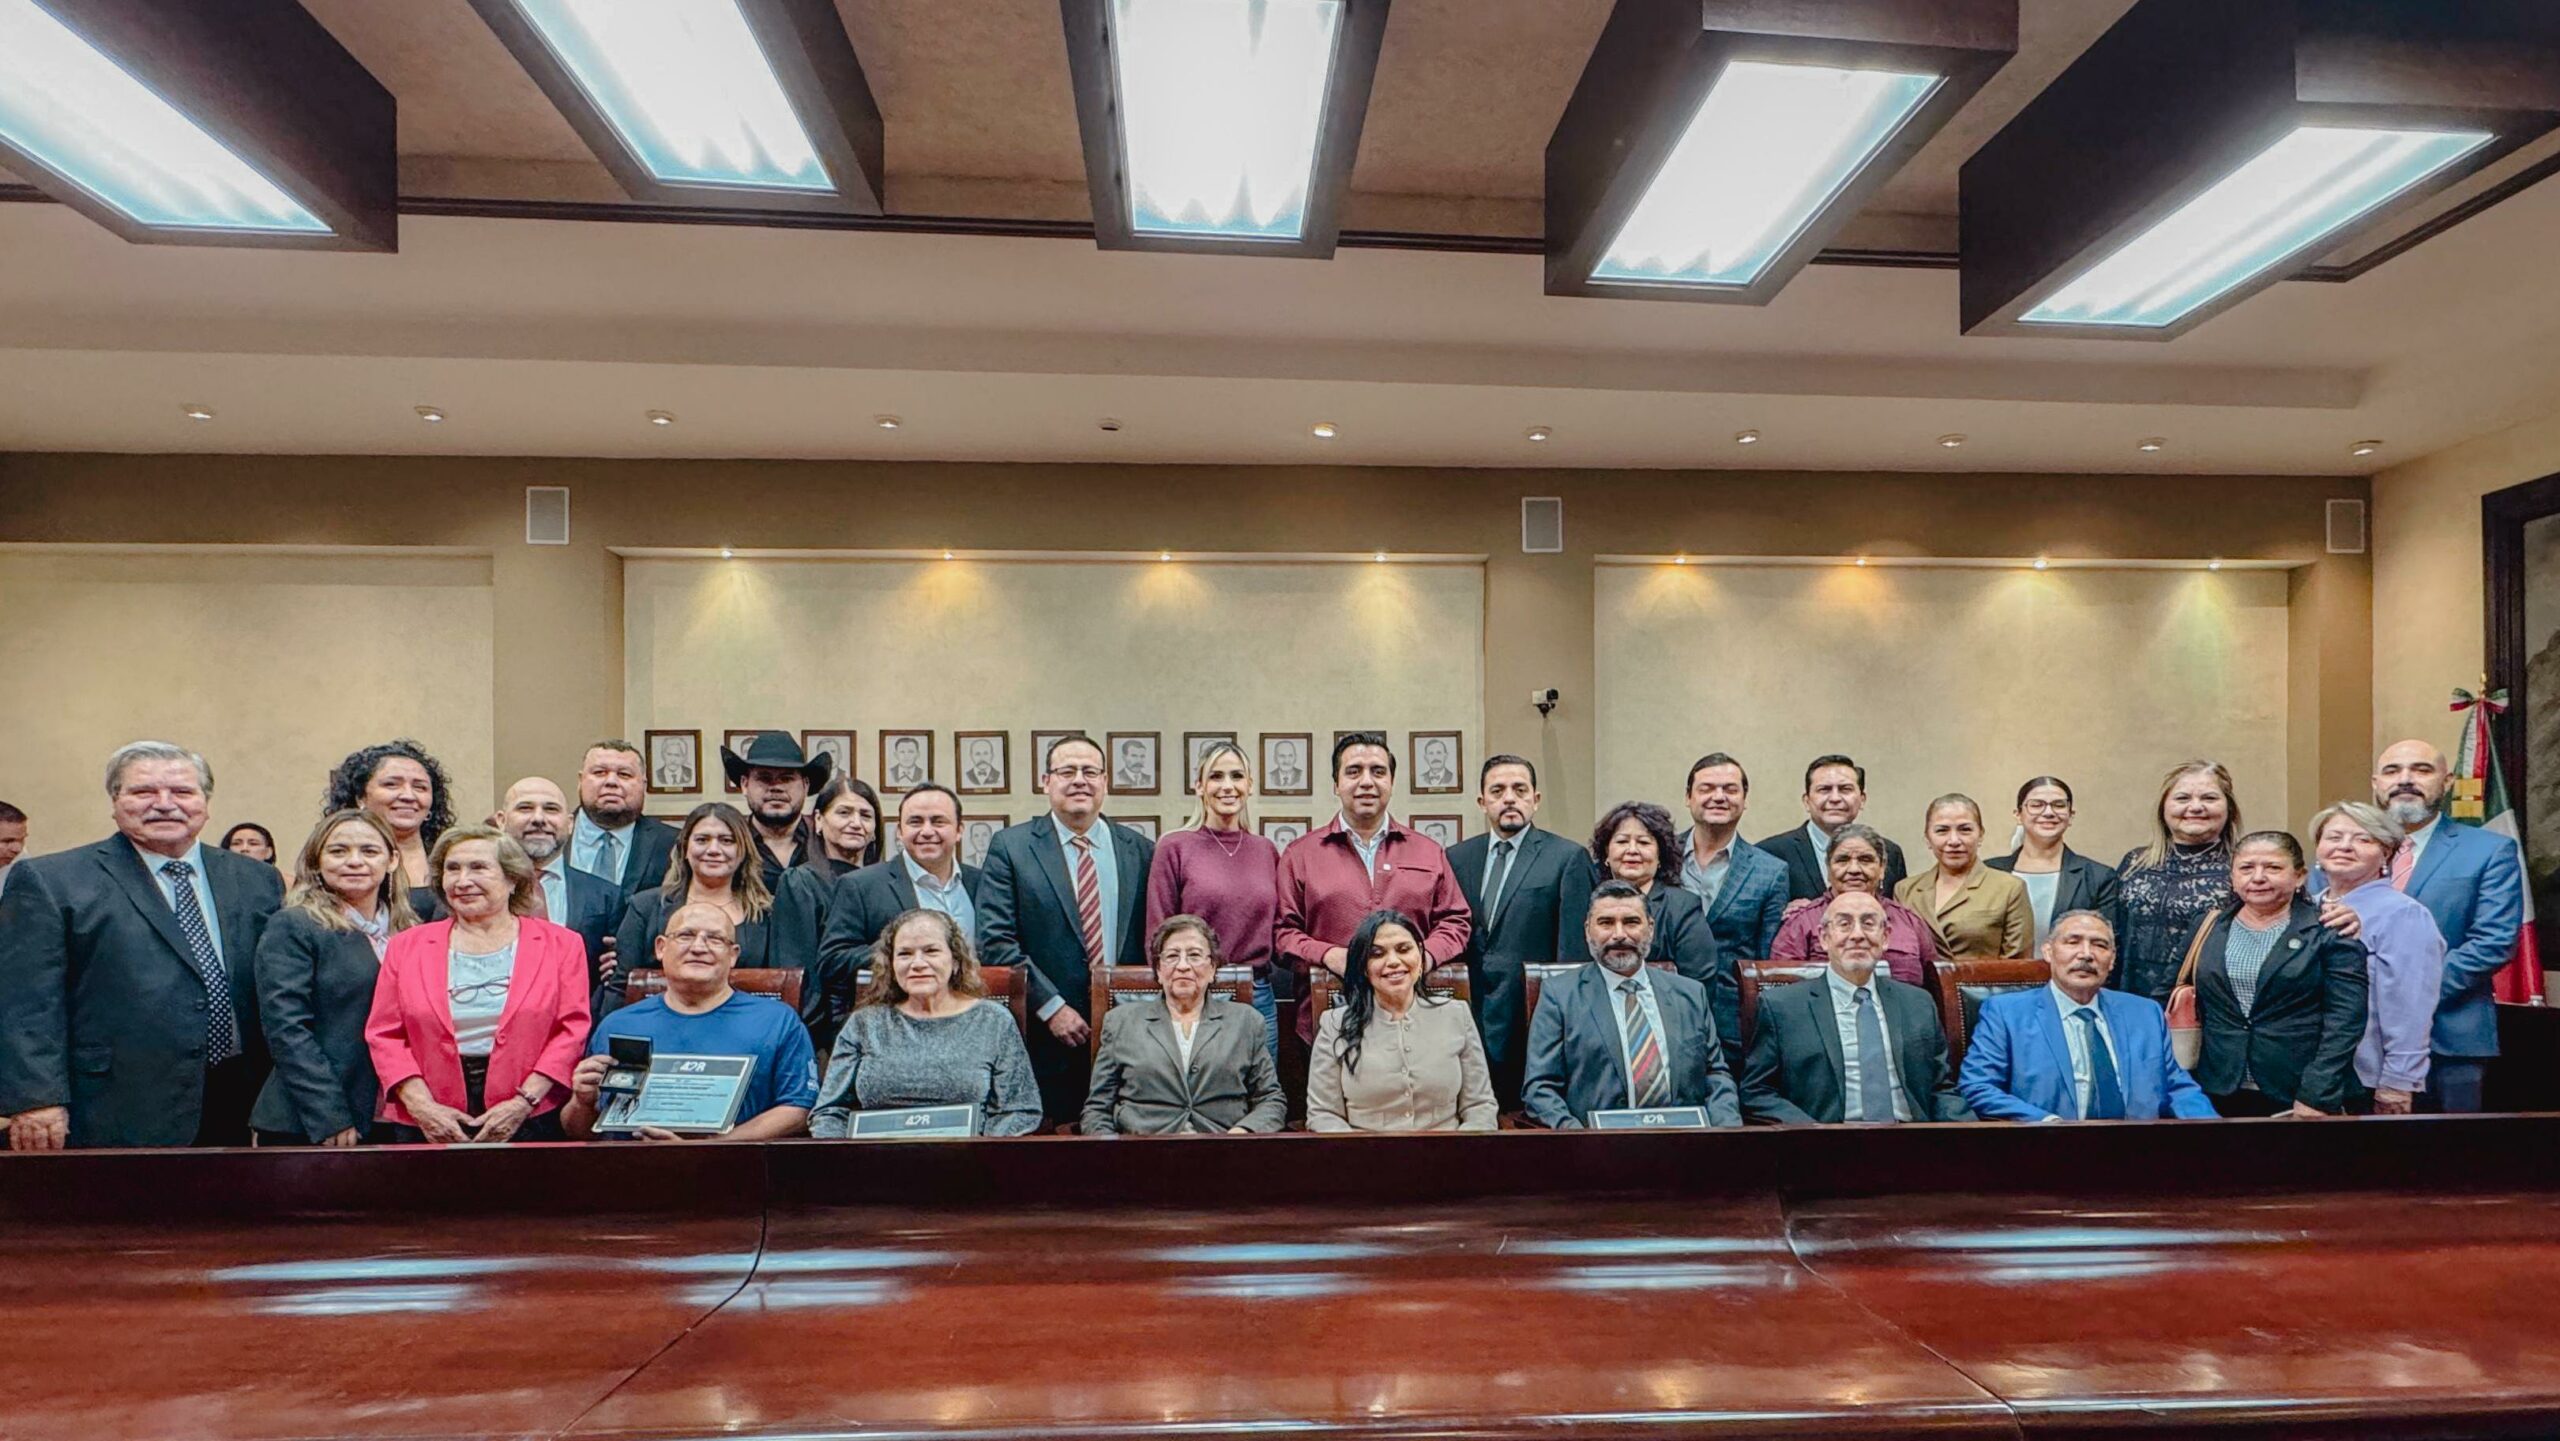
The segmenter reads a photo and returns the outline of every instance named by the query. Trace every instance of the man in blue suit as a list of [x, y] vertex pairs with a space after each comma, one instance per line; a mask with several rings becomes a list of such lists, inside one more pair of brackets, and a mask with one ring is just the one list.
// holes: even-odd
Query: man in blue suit
[[2212, 1118], [2217, 1114], [2210, 1100], [2172, 1056], [2163, 1008], [2146, 997], [2105, 987], [2116, 960], [2113, 927], [2097, 912], [2083, 910], [2057, 918], [2043, 950], [2052, 975], [2047, 987], [1995, 996], [1984, 1002], [1962, 1066], [1959, 1090], [1978, 1117], [2034, 1122], [2075, 1119]]
[[1647, 967], [1654, 929], [1643, 895], [1623, 881], [1609, 880], [1593, 889], [1583, 931], [1593, 962], [1545, 985], [1531, 1020], [1522, 1097], [1524, 1112], [1535, 1123], [1560, 1130], [1586, 1126], [1594, 1110], [1700, 1106], [1713, 1126], [1740, 1125], [1739, 1092], [1728, 1068], [1704, 985], [1669, 970]]
[[1698, 895], [1721, 954], [1732, 960], [1768, 958], [1791, 895], [1787, 865], [1741, 838], [1739, 829], [1748, 801], [1748, 774], [1734, 757], [1714, 751], [1692, 764], [1684, 794], [1695, 826], [1681, 838], [1681, 855], [1676, 869], [1666, 863], [1662, 873]]

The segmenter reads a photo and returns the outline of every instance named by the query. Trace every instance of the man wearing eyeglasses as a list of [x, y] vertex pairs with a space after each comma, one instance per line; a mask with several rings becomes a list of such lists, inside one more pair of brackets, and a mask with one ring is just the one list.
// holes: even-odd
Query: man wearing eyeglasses
[[[615, 1036], [646, 1038], [655, 1054], [753, 1058], [739, 1120], [720, 1139], [765, 1140], [804, 1134], [817, 1093], [817, 1070], [813, 1046], [800, 1018], [778, 999], [736, 991], [729, 983], [739, 950], [733, 923], [717, 905], [695, 904], [679, 908], [655, 943], [654, 954], [667, 979], [667, 991], [612, 1013], [596, 1024], [587, 1056], [572, 1074], [572, 1097], [562, 1114], [565, 1132], [574, 1139], [595, 1139], [601, 1082], [611, 1066], [610, 1045]], [[638, 1139], [658, 1141], [682, 1139], [677, 1133], [643, 1127]]]

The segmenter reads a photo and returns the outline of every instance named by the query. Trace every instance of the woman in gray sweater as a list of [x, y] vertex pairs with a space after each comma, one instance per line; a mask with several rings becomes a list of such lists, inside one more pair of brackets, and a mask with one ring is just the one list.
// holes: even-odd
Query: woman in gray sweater
[[963, 932], [941, 912], [918, 909], [902, 913], [882, 933], [873, 950], [870, 982], [836, 1040], [810, 1123], [813, 1137], [845, 1138], [856, 1111], [966, 1104], [977, 1106], [979, 1135], [1018, 1136], [1035, 1132], [1042, 1118], [1041, 1101], [1021, 1034], [1006, 1008], [986, 999], [976, 959]]

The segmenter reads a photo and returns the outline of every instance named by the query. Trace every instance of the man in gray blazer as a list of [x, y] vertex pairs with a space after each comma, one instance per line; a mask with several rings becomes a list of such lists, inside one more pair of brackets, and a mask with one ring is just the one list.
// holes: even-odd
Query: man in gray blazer
[[821, 1050], [829, 1046], [855, 1003], [858, 978], [880, 934], [902, 913], [920, 908], [949, 914], [973, 945], [982, 947], [979, 914], [984, 872], [959, 862], [959, 803], [954, 791], [929, 781], [900, 798], [895, 818], [900, 853], [886, 861], [842, 874], [832, 884], [815, 974], [805, 979], [803, 1013]]
[[1530, 1120], [1557, 1130], [1586, 1126], [1593, 1111], [1635, 1108], [1700, 1107], [1713, 1126], [1739, 1126], [1739, 1104], [1704, 986], [1672, 971], [1648, 967], [1653, 928], [1644, 897], [1630, 885], [1614, 879], [1600, 883], [1591, 893], [1584, 941], [1595, 962], [1545, 986], [1530, 1025], [1522, 1107]]
[[167, 742], [136, 742], [115, 752], [105, 775], [118, 835], [96, 844], [20, 862], [0, 903], [0, 1113], [11, 1116], [10, 1145], [18, 1151], [78, 1146], [246, 1145], [251, 1108], [269, 1067], [255, 992], [253, 959], [264, 924], [282, 903], [282, 885], [274, 867], [199, 844], [213, 782], [203, 758]]
[[1926, 992], [1878, 972], [1886, 936], [1886, 916], [1876, 896], [1849, 891], [1834, 899], [1824, 917], [1821, 937], [1830, 962], [1824, 975], [1808, 981], [1763, 989], [1742, 1082], [1742, 1107], [1754, 1121], [1797, 1124], [1971, 1120], [1974, 1114], [1956, 1090], [1938, 1012]]
[[1495, 755], [1481, 769], [1479, 802], [1489, 829], [1450, 848], [1448, 861], [1470, 910], [1473, 931], [1461, 958], [1469, 969], [1475, 1010], [1499, 1103], [1506, 1111], [1517, 1106], [1525, 1054], [1525, 969], [1528, 965], [1589, 960], [1583, 927], [1594, 877], [1587, 854], [1571, 841], [1533, 825], [1541, 801], [1534, 764], [1516, 755]]

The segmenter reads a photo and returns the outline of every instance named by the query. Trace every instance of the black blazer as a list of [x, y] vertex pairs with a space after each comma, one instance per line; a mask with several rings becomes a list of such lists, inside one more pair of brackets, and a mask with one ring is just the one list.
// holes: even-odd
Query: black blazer
[[624, 858], [621, 876], [603, 878], [615, 883], [626, 897], [662, 884], [676, 845], [677, 827], [653, 818], [644, 816], [636, 820], [628, 837], [629, 849]]
[[[788, 871], [765, 917], [739, 925], [737, 967], [803, 970], [803, 1018], [810, 1010], [808, 975], [816, 966], [823, 916], [822, 894], [815, 878], [796, 870]], [[615, 975], [602, 986], [592, 1008], [598, 1020], [621, 1005], [625, 981], [632, 970], [660, 968], [653, 945], [664, 931], [670, 905], [662, 886], [633, 895], [617, 927]]]
[[[1060, 998], [1080, 1015], [1089, 1015], [1090, 967], [1057, 826], [1052, 815], [1044, 814], [1031, 821], [1000, 830], [988, 846], [981, 889], [976, 897], [983, 964], [1026, 967], [1027, 1013], [1036, 1019], [1052, 998]], [[1144, 911], [1154, 843], [1124, 826], [1112, 825], [1108, 833], [1114, 846], [1119, 895], [1115, 966], [1144, 965]], [[1034, 1047], [1049, 1035], [1046, 1025], [1033, 1025]]]
[[1448, 861], [1469, 907], [1472, 926], [1469, 944], [1460, 957], [1468, 967], [1478, 1024], [1490, 1064], [1500, 1067], [1525, 1041], [1525, 965], [1588, 960], [1584, 925], [1594, 878], [1587, 851], [1567, 839], [1534, 826], [1522, 832], [1496, 911], [1489, 915], [1485, 906], [1485, 872], [1495, 839], [1489, 833], [1469, 837], [1448, 850]]
[[[1742, 1074], [1742, 1106], [1750, 1120], [1786, 1124], [1840, 1124], [1845, 1118], [1842, 1047], [1833, 1011], [1833, 975], [1762, 990], [1754, 1035]], [[1916, 1122], [1973, 1120], [1974, 1113], [1958, 1092], [1948, 1060], [1947, 1043], [1935, 1005], [1923, 989], [1892, 979], [1879, 971], [1872, 984], [1894, 1054], [1893, 1059]]]
[[2340, 1112], [2364, 1093], [2352, 1062], [2368, 1020], [2368, 954], [2362, 944], [2319, 926], [2317, 906], [2297, 897], [2286, 927], [2261, 967], [2252, 1007], [2244, 1014], [2228, 973], [2227, 948], [2236, 913], [2228, 908], [2214, 918], [2194, 976], [2201, 1027], [2201, 1056], [2193, 1078], [2209, 1095], [2230, 1095], [2241, 1088], [2244, 1060], [2247, 1079], [2268, 1098], [2287, 1104], [2299, 1100], [2323, 1111]]
[[1727, 1073], [1738, 1075], [1744, 1058], [1741, 1039], [1738, 977], [1733, 963], [1723, 955], [1697, 895], [1677, 885], [1657, 881], [1645, 898], [1654, 929], [1654, 943], [1648, 961], [1669, 961], [1679, 974], [1705, 987]]
[[[1757, 847], [1782, 861], [1787, 867], [1791, 900], [1820, 899], [1828, 894], [1821, 862], [1811, 838], [1800, 824], [1789, 831], [1754, 843]], [[1881, 894], [1891, 896], [1908, 874], [1902, 849], [1888, 837], [1885, 841], [1885, 871]]]
[[[2051, 916], [2058, 917], [2080, 909], [2098, 912], [2121, 934], [2121, 919], [2117, 909], [2118, 873], [2111, 867], [2064, 847]], [[1986, 860], [1987, 867], [2015, 875], [2017, 854]]]
[[258, 1131], [297, 1136], [314, 1143], [351, 1127], [369, 1135], [381, 1095], [364, 1033], [380, 966], [370, 943], [360, 931], [332, 931], [299, 909], [280, 909], [269, 923], [254, 958], [259, 1010], [275, 1067], [256, 1099], [250, 1122]]
[[[859, 972], [868, 963], [873, 945], [896, 916], [919, 907], [918, 897], [903, 857], [843, 873], [826, 893], [824, 926], [813, 974], [804, 981], [804, 1013], [822, 1049], [830, 1044], [855, 1002]], [[958, 873], [973, 906], [980, 907], [979, 932], [984, 935], [984, 870], [963, 863]]]
[[627, 900], [618, 885], [564, 864], [562, 872], [569, 915], [550, 917], [556, 923], [578, 932], [585, 941], [591, 974], [609, 942], [615, 941], [618, 924]]
[[[0, 1115], [68, 1105], [73, 1146], [187, 1146], [197, 1135], [202, 1118], [207, 992], [168, 903], [134, 847], [119, 834], [96, 844], [16, 863], [0, 896]], [[199, 849], [221, 936], [220, 945], [244, 1053], [262, 1072], [267, 1060], [255, 984], [255, 955], [264, 926], [283, 898], [275, 867], [207, 845]]]

